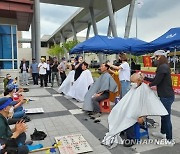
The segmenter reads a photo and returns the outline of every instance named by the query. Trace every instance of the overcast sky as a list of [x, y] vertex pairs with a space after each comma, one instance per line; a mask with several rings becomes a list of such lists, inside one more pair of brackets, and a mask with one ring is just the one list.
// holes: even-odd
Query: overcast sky
[[[144, 5], [140, 8], [136, 7], [134, 14], [133, 21], [131, 27], [130, 37], [135, 37], [136, 32], [136, 14], [137, 12], [138, 38], [147, 41], [151, 41], [167, 31], [168, 30], [173, 27], [180, 27], [180, 0], [143, 0]], [[47, 4], [42, 4], [40, 5], [41, 11], [41, 36], [44, 35], [50, 35], [65, 21], [79, 8], [74, 7], [62, 6]], [[126, 7], [116, 12], [115, 17], [118, 35], [118, 36], [122, 37], [124, 36], [125, 24], [128, 12], [128, 10], [129, 6]], [[110, 20], [107, 18], [105, 18], [97, 24], [99, 34], [106, 35], [107, 33], [108, 21]], [[26, 38], [30, 38], [30, 32], [23, 32], [23, 37]], [[83, 31], [78, 34], [78, 36], [86, 36], [86, 31]], [[91, 28], [91, 32], [90, 36], [93, 36], [93, 31]]]

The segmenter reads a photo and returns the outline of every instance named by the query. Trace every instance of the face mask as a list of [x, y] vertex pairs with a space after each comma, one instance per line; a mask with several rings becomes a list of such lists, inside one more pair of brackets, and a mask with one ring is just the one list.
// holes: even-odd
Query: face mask
[[136, 83], [131, 83], [132, 88], [137, 88], [138, 86], [138, 84]]
[[12, 118], [14, 113], [14, 107], [11, 107], [9, 111], [8, 118]]

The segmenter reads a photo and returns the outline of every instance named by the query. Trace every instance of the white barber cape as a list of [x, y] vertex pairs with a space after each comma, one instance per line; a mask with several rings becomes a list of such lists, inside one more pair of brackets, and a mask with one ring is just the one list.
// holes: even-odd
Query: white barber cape
[[72, 85], [74, 81], [74, 77], [75, 71], [73, 70], [69, 72], [66, 78], [61, 85], [58, 90], [59, 93], [63, 92], [65, 95], [69, 92], [70, 88]]
[[137, 89], [134, 85], [132, 87], [128, 93], [122, 98], [112, 110], [108, 118], [109, 127], [109, 131], [104, 138], [102, 142], [105, 145], [111, 146], [113, 147], [118, 144], [122, 144], [122, 140], [120, 136], [120, 133], [126, 129], [134, 125], [137, 121], [138, 117], [145, 116], [151, 116], [160, 115], [158, 116], [168, 115], [167, 111], [159, 99], [155, 94], [149, 87], [149, 86], [144, 83], [142, 83]]
[[91, 72], [88, 70], [84, 70], [86, 71], [83, 71], [78, 79], [74, 82], [73, 87], [72, 85], [68, 93], [67, 92], [67, 96], [69, 96], [76, 99], [76, 100], [80, 101], [84, 101], [85, 94], [87, 93], [88, 89], [89, 86], [94, 82], [92, 76]]

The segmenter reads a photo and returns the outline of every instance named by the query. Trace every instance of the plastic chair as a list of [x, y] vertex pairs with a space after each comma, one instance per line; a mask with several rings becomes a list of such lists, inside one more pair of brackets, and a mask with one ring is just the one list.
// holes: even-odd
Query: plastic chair
[[135, 136], [138, 141], [140, 141], [141, 138], [145, 136], [147, 136], [148, 140], [149, 139], [149, 135], [147, 123], [145, 120], [144, 125], [141, 125], [137, 122], [134, 127], [136, 128], [134, 128], [135, 130]]
[[100, 107], [101, 113], [110, 113], [111, 111], [110, 100], [108, 99], [106, 99], [100, 102]]

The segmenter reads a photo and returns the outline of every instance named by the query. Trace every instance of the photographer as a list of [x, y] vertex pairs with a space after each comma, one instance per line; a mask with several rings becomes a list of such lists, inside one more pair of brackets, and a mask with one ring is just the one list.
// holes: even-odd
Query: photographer
[[75, 72], [74, 81], [76, 81], [79, 77], [83, 71], [82, 68], [83, 58], [81, 55], [78, 59], [78, 61], [75, 65]]

